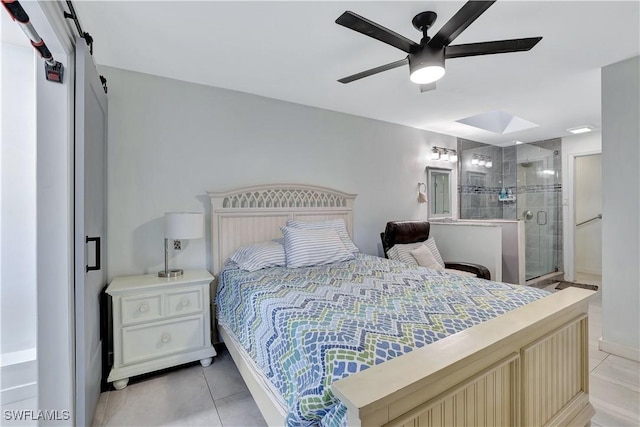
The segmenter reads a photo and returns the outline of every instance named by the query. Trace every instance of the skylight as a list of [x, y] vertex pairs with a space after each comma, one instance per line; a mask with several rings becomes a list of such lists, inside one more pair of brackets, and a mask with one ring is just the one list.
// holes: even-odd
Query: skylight
[[500, 134], [504, 134], [538, 127], [539, 125], [508, 113], [498, 110], [476, 115], [458, 120], [456, 122], [495, 133]]

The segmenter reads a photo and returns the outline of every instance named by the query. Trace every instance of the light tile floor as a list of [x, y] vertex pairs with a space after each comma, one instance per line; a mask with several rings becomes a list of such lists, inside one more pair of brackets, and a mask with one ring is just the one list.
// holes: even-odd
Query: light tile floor
[[[210, 367], [203, 368], [199, 365], [193, 365], [153, 377], [140, 382], [131, 384], [122, 390], [102, 393], [97, 407], [93, 426], [175, 426], [179, 425], [202, 426], [266, 426], [255, 403], [228, 353], [224, 350]], [[598, 350], [598, 340], [601, 334], [601, 299], [598, 291], [590, 305], [589, 358], [591, 401], [597, 411], [592, 421], [592, 426], [640, 426], [640, 364]], [[577, 282], [600, 285], [598, 276], [578, 276]], [[554, 290], [555, 284], [546, 289]]]
[[[576, 273], [576, 282], [581, 283], [598, 285], [600, 288], [590, 303], [589, 314], [589, 363], [590, 401], [597, 411], [592, 420], [592, 426], [640, 426], [640, 363], [609, 354], [598, 349], [598, 341], [602, 334], [602, 305], [601, 294], [602, 284], [601, 277], [596, 275]], [[555, 292], [555, 283], [544, 289]]]

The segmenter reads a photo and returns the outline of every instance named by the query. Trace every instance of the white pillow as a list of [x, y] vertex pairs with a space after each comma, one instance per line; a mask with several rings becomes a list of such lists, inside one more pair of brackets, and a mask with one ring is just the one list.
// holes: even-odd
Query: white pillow
[[350, 260], [355, 258], [354, 254], [346, 248], [337, 231], [333, 228], [326, 228], [314, 230], [307, 230], [288, 227], [279, 227], [283, 233], [285, 241], [284, 245], [286, 258], [286, 266], [289, 268], [295, 268], [327, 264], [342, 261]]
[[330, 228], [336, 230], [346, 249], [350, 252], [355, 253], [359, 252], [359, 250], [355, 245], [349, 236], [344, 220], [342, 219], [329, 220], [320, 222], [303, 222], [289, 219], [287, 222], [286, 226], [298, 229], [310, 230], [325, 229]]
[[424, 246], [428, 248], [437, 262], [444, 268], [445, 266], [444, 262], [436, 246], [434, 238], [432, 237], [423, 242], [419, 242], [407, 244], [396, 244], [386, 252], [389, 259], [400, 261], [413, 266], [419, 265], [415, 258], [411, 255], [410, 251], [419, 247], [420, 246]]
[[254, 271], [269, 267], [282, 266], [286, 266], [285, 250], [283, 245], [276, 241], [267, 241], [243, 247], [235, 251], [231, 258], [238, 266], [241, 270]]
[[410, 251], [419, 247], [420, 246], [424, 246], [422, 241], [417, 243], [403, 244], [397, 244], [388, 250], [387, 253], [388, 258], [394, 260], [402, 262], [410, 265], [417, 266], [418, 264], [414, 257], [410, 253]]
[[443, 271], [444, 269], [435, 258], [429, 249], [424, 245], [419, 245], [416, 249], [410, 250], [410, 254], [414, 257], [416, 261], [420, 266], [424, 267], [438, 271]]

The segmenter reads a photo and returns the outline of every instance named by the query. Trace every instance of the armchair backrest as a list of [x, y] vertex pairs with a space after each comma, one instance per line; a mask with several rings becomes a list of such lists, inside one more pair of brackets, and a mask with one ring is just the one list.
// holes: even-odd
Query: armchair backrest
[[429, 238], [430, 224], [428, 221], [415, 220], [413, 221], [391, 221], [386, 224], [386, 227], [384, 232], [380, 234], [385, 257], [387, 257], [387, 251], [396, 244], [405, 244], [425, 241]]

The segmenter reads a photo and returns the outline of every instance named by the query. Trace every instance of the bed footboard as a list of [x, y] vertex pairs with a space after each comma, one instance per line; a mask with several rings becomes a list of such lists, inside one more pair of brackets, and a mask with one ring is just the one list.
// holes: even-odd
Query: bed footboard
[[440, 426], [499, 425], [504, 426], [587, 425], [595, 412], [588, 399], [588, 299], [594, 292], [575, 288], [569, 288], [397, 358], [341, 380], [332, 385], [333, 392], [348, 407], [348, 426]]

